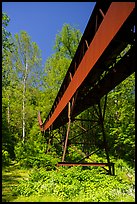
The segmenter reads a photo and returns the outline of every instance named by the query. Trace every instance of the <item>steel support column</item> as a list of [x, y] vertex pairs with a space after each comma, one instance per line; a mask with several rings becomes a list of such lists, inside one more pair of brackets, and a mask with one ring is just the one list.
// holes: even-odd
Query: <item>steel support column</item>
[[103, 115], [102, 114], [101, 106], [100, 103], [100, 99], [98, 103], [99, 113], [99, 117], [100, 125], [102, 129], [103, 138], [104, 146], [106, 154], [108, 164], [109, 170], [109, 174], [111, 175], [112, 174], [111, 169], [110, 161], [109, 156], [108, 145], [105, 133], [104, 124], [104, 118], [106, 106], [106, 101], [107, 97], [105, 97], [105, 101]]
[[62, 162], [64, 162], [66, 151], [68, 139], [70, 128], [71, 119], [70, 114], [71, 105], [69, 101], [68, 106], [68, 117], [69, 121], [68, 122], [68, 126], [67, 130], [65, 143], [64, 148], [62, 159]]
[[[108, 174], [112, 175], [116, 174], [114, 172], [114, 163], [110, 162], [109, 155], [108, 146], [106, 137], [104, 127], [104, 120], [106, 107], [107, 101], [107, 94], [105, 97], [103, 110], [102, 111], [100, 101], [99, 99], [98, 106], [98, 111], [96, 107], [94, 107], [94, 108], [98, 117], [98, 121], [100, 126], [101, 126], [101, 130], [103, 135], [103, 143], [100, 148], [92, 152], [82, 159], [76, 163], [74, 163], [64, 162], [66, 153], [67, 146], [68, 142], [68, 138], [70, 130], [71, 116], [71, 112], [72, 108], [71, 106], [71, 102], [68, 103], [68, 124], [66, 136], [63, 152], [62, 161], [57, 164], [57, 166], [90, 166], [99, 166], [101, 167], [108, 172]], [[105, 150], [106, 155], [107, 159], [107, 163], [96, 163], [95, 161], [92, 163], [80, 163], [86, 158], [87, 158], [98, 151], [102, 149], [103, 147]], [[84, 128], [80, 126], [86, 133], [88, 131]], [[107, 166], [108, 166], [109, 169], [108, 170], [104, 167]], [[88, 121], [90, 120], [86, 120], [84, 121]]]

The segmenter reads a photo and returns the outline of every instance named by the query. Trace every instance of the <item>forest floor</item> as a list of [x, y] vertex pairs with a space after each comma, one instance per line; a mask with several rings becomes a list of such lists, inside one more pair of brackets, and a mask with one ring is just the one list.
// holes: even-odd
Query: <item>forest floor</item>
[[28, 180], [30, 172], [33, 170], [31, 169], [22, 169], [20, 168], [18, 163], [14, 162], [12, 162], [9, 166], [3, 167], [2, 172], [2, 202], [42, 202], [46, 200], [48, 202], [60, 201], [60, 199], [56, 197], [47, 196], [38, 196], [38, 195], [26, 197], [24, 196], [18, 196], [13, 195], [12, 188], [13, 186], [17, 186], [19, 185], [19, 181], [24, 180]]
[[134, 190], [135, 183], [135, 179], [134, 170], [128, 167], [120, 160], [116, 164], [116, 176], [111, 176], [107, 175], [102, 171], [98, 169], [94, 168], [82, 170], [81, 167], [74, 167], [66, 169], [62, 168], [58, 170], [45, 171], [45, 168], [37, 169], [33, 168], [27, 169], [23, 169], [17, 162], [12, 162], [9, 166], [3, 167], [2, 172], [2, 202], [67, 202], [69, 201], [74, 202], [91, 201], [95, 201], [102, 202], [100, 201], [125, 202], [135, 202], [135, 188]]
[[46, 200], [48, 202], [60, 201], [60, 199], [56, 197], [52, 198], [51, 196], [38, 196], [38, 195], [26, 197], [22, 196], [17, 196], [13, 195], [12, 188], [12, 186], [17, 186], [19, 185], [19, 181], [24, 180], [28, 180], [29, 176], [30, 173], [32, 169], [21, 169], [19, 168], [17, 163], [12, 162], [10, 165], [11, 166], [7, 166], [2, 169], [2, 202], [42, 202]]
[[13, 186], [17, 186], [19, 184], [19, 180], [28, 179], [29, 174], [30, 170], [19, 169], [17, 164], [13, 162], [9, 165], [11, 166], [4, 167], [2, 170], [2, 202], [11, 202], [17, 197], [13, 196], [11, 188]]

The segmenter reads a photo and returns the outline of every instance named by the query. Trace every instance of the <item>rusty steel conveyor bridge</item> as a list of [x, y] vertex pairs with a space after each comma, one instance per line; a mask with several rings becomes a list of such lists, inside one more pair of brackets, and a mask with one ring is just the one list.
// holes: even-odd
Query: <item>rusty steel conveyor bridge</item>
[[[62, 84], [51, 109], [44, 123], [42, 121], [39, 112], [38, 117], [41, 133], [50, 130], [54, 130], [68, 123], [68, 127], [65, 139], [62, 161], [58, 163], [58, 166], [72, 166], [76, 165], [89, 166], [109, 166], [108, 174], [114, 174], [114, 164], [109, 161], [108, 146], [103, 124], [106, 104], [106, 99], [104, 106], [103, 115], [101, 109], [100, 100], [104, 95], [107, 100], [107, 94], [135, 71], [135, 2], [112, 2], [106, 1], [98, 1], [95, 6], [80, 42], [73, 59], [70, 65]], [[70, 123], [76, 120], [76, 116], [93, 105], [98, 105], [99, 120], [101, 125], [105, 150], [107, 158], [107, 163], [70, 163], [64, 162], [70, 128]]]

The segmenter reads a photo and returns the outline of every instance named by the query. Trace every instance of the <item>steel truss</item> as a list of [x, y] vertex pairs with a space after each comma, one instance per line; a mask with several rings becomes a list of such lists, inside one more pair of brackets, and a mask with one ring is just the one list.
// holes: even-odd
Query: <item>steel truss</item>
[[[75, 138], [74, 137], [69, 140], [68, 139], [70, 131], [70, 128], [71, 122], [80, 121], [91, 121], [87, 119], [82, 119], [72, 118], [73, 107], [75, 103], [75, 99], [73, 97], [72, 99], [68, 104], [68, 123], [65, 140], [63, 150], [62, 161], [57, 164], [57, 166], [99, 166], [101, 167], [108, 172], [109, 175], [115, 175], [114, 168], [114, 163], [110, 162], [108, 147], [108, 144], [105, 132], [104, 125], [104, 121], [106, 108], [107, 100], [107, 96], [106, 94], [105, 98], [103, 110], [103, 114], [102, 111], [101, 104], [99, 99], [97, 104], [98, 108], [97, 109], [94, 104], [94, 107], [94, 108], [96, 112], [98, 119], [99, 120], [95, 120], [99, 125], [101, 129], [103, 138], [103, 142], [101, 146], [96, 150], [92, 152], [82, 159], [76, 163], [70, 162], [65, 162], [65, 158], [67, 150], [67, 147], [71, 144], [70, 141]], [[89, 156], [90, 156], [97, 152], [101, 150], [101, 148], [104, 148], [106, 155], [107, 163], [98, 163], [94, 162], [90, 163], [81, 163], [85, 158], [89, 158]], [[89, 131], [81, 126], [78, 127], [82, 128], [85, 132], [85, 133]], [[107, 166], [108, 166], [108, 170], [104, 167]], [[76, 135], [75, 137], [77, 137]]]
[[[108, 166], [108, 172], [110, 175], [114, 175], [114, 164], [110, 162], [109, 155], [109, 149], [104, 127], [104, 121], [107, 99], [107, 94], [135, 71], [135, 34], [134, 30], [135, 26], [135, 2], [112, 2], [104, 1], [106, 2], [98, 1], [101, 3], [97, 3], [88, 23], [77, 50], [68, 70], [51, 110], [44, 123], [42, 121], [39, 112], [38, 119], [41, 132], [47, 134], [46, 138], [48, 146], [47, 151], [48, 152], [53, 141], [53, 130], [57, 129], [63, 126], [67, 123], [66, 137], [61, 140], [63, 150], [62, 161], [56, 165], [60, 166], [72, 166], [76, 165], [99, 166], [103, 167]], [[98, 120], [97, 120], [102, 132], [103, 146], [106, 155], [107, 163], [80, 163], [81, 161], [77, 163], [64, 163], [67, 152], [67, 148], [70, 142], [69, 136], [71, 123], [80, 119], [74, 118], [91, 106], [94, 107]], [[131, 45], [130, 49], [124, 55], [120, 56], [122, 51], [123, 53], [129, 44]], [[104, 109], [101, 108], [101, 98], [105, 95]], [[86, 133], [89, 130], [85, 130], [81, 127]], [[122, 58], [118, 62], [118, 57]], [[86, 121], [89, 119], [83, 119]], [[96, 109], [95, 103], [97, 107]]]

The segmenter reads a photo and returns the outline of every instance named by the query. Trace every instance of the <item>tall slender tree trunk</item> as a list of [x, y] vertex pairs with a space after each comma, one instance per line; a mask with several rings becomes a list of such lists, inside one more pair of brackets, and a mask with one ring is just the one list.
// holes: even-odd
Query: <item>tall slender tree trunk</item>
[[25, 101], [26, 97], [25, 99], [26, 89], [26, 85], [27, 77], [28, 65], [26, 61], [26, 67], [24, 79], [23, 84], [23, 105], [22, 103], [23, 107], [22, 105], [23, 113], [23, 143], [25, 140], [25, 135], [26, 137], [25, 133], [25, 129], [26, 125], [25, 120]]
[[8, 94], [8, 108], [7, 113], [8, 123], [8, 127], [10, 123], [10, 99]]
[[23, 143], [25, 139], [25, 85], [24, 83], [23, 92]]

